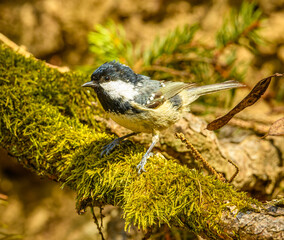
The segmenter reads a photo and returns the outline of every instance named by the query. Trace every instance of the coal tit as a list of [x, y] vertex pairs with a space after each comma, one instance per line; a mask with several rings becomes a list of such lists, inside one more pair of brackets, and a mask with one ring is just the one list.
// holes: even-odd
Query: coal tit
[[127, 66], [115, 61], [107, 62], [94, 71], [91, 77], [91, 81], [81, 85], [84, 87], [90, 87], [94, 89], [101, 104], [104, 109], [113, 120], [122, 126], [135, 132], [116, 139], [104, 147], [101, 156], [109, 154], [123, 139], [141, 132], [152, 133], [152, 143], [143, 157], [141, 161], [137, 166], [139, 175], [143, 171], [145, 171], [144, 167], [154, 146], [159, 140], [159, 132], [169, 127], [180, 119], [184, 110], [189, 110], [188, 105], [194, 101], [200, 96], [222, 90], [245, 86], [237, 81], [228, 81], [211, 85], [199, 86], [192, 84], [180, 82], [164, 81], [153, 80], [146, 76], [134, 73], [132, 69]]

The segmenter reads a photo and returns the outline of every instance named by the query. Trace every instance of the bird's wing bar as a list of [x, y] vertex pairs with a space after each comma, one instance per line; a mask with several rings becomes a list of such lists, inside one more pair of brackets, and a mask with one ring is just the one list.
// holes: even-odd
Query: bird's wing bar
[[161, 92], [165, 99], [169, 99], [173, 97], [185, 89], [187, 89], [191, 88], [196, 85], [195, 83], [191, 83], [177, 82], [164, 82], [165, 87], [160, 88], [158, 92]]
[[149, 103], [149, 104], [146, 105], [147, 108], [156, 108], [161, 105], [167, 100], [175, 96], [185, 89], [188, 89], [194, 86], [195, 86], [195, 83], [191, 84], [180, 82], [173, 82], [167, 81], [169, 82], [163, 82], [161, 83], [162, 87], [156, 92]]

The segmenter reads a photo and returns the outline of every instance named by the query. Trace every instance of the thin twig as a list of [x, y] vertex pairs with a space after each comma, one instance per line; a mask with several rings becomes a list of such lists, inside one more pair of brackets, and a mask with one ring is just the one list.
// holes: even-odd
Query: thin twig
[[[105, 240], [105, 239], [102, 232], [102, 213], [101, 216], [101, 225], [100, 225], [94, 211], [93, 205], [92, 207], [89, 208], [91, 208], [91, 212], [95, 223], [99, 232], [100, 236], [101, 234], [101, 239], [104, 240]], [[101, 214], [101, 209], [103, 208], [100, 208], [100, 212]]]
[[148, 71], [160, 71], [168, 73], [172, 75], [186, 77], [190, 77], [190, 74], [188, 72], [184, 71], [182, 71], [166, 67], [155, 65], [147, 67], [145, 67], [143, 68], [144, 72], [145, 70]]
[[104, 207], [100, 206], [100, 216], [101, 224], [101, 228], [103, 228], [103, 219], [104, 215], [102, 214], [103, 208]]
[[180, 139], [181, 141], [185, 143], [188, 149], [191, 150], [192, 155], [193, 153], [194, 158], [200, 160], [203, 164], [206, 169], [212, 174], [214, 175], [220, 180], [224, 182], [227, 180], [221, 175], [222, 174], [217, 173], [215, 169], [212, 167], [210, 165], [202, 156], [194, 147], [185, 137], [182, 133], [176, 133], [176, 137]]
[[212, 63], [212, 59], [207, 57], [202, 57], [195, 55], [197, 56], [186, 56], [183, 54], [178, 53], [168, 56], [164, 57], [162, 56], [156, 61], [155, 62], [156, 65], [165, 66], [171, 63], [172, 63], [179, 62], [177, 63], [184, 62], [198, 62], [211, 64]]
[[[220, 57], [225, 51], [228, 47], [236, 43], [236, 39], [234, 39], [232, 40], [227, 42], [222, 48], [218, 49], [217, 50], [214, 54], [212, 62], [212, 64], [216, 72], [217, 72], [225, 79], [229, 77], [231, 71], [231, 67], [229, 65], [225, 64], [221, 64], [219, 58], [220, 60]], [[255, 29], [259, 27], [260, 23], [258, 19], [257, 21], [255, 21], [241, 32], [237, 40], [239, 41], [240, 38], [245, 37]]]
[[236, 163], [235, 164], [232, 160], [228, 159], [226, 160], [233, 165], [236, 169], [236, 171], [233, 175], [228, 182], [229, 183], [231, 183], [235, 178], [239, 172], [239, 168]]

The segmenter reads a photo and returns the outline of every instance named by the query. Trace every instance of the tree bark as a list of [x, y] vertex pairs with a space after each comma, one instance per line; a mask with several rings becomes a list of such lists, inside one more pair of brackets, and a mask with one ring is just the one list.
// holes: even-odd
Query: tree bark
[[226, 229], [226, 231], [233, 239], [236, 234], [241, 239], [253, 240], [260, 239], [284, 239], [284, 214], [283, 203], [278, 206], [276, 202], [272, 203], [263, 204], [263, 209], [258, 212], [248, 211], [244, 212], [240, 212], [236, 209], [232, 208], [222, 214], [221, 223]]

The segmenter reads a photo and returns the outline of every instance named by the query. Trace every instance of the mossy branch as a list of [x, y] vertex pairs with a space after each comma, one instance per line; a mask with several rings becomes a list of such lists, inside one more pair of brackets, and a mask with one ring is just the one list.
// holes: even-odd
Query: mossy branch
[[[120, 148], [107, 157], [100, 158], [99, 154], [103, 145], [110, 141], [112, 137], [105, 133], [105, 127], [93, 120], [92, 115], [101, 113], [94, 97], [80, 88], [81, 84], [86, 81], [87, 76], [72, 72], [62, 73], [31, 57], [27, 58], [15, 52], [1, 44], [0, 49], [0, 138], [1, 146], [17, 159], [24, 166], [31, 169], [40, 175], [49, 177], [60, 182], [64, 186], [72, 188], [77, 194], [77, 209], [79, 213], [89, 206], [102, 206], [109, 204], [122, 207], [127, 228], [133, 225], [143, 229], [164, 224], [185, 228], [212, 239], [237, 238], [244, 232], [241, 228], [230, 231], [231, 223], [226, 223], [223, 217], [229, 216], [236, 221], [244, 216], [249, 218], [252, 212], [257, 215], [263, 205], [248, 197], [245, 193], [236, 191], [231, 185], [223, 183], [211, 176], [205, 176], [199, 172], [181, 165], [175, 161], [156, 156], [150, 159], [146, 168], [147, 172], [138, 176], [135, 167], [140, 160], [145, 150], [143, 146], [125, 143]], [[271, 227], [271, 234], [277, 234]]]

